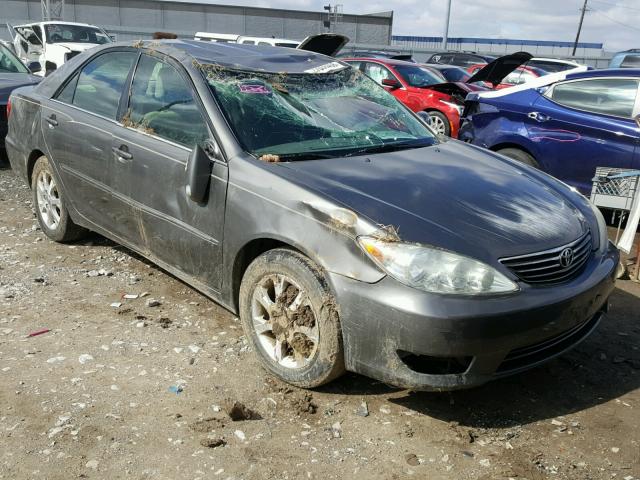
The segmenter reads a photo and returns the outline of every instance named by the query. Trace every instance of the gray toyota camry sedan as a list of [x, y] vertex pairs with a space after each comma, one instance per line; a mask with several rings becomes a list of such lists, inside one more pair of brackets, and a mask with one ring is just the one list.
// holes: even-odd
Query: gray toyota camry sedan
[[254, 352], [267, 370], [291, 384], [314, 388], [349, 370], [410, 389], [441, 390], [468, 387], [533, 367], [568, 350], [592, 333], [605, 314], [619, 254], [608, 241], [603, 217], [583, 196], [547, 175], [502, 156], [461, 143], [437, 139], [425, 123], [362, 73], [330, 57], [292, 49], [190, 41], [114, 43], [81, 53], [35, 87], [23, 87], [12, 94], [7, 147], [12, 168], [31, 185], [37, 217], [44, 233], [57, 242], [73, 241], [90, 229], [132, 249], [239, 315]]

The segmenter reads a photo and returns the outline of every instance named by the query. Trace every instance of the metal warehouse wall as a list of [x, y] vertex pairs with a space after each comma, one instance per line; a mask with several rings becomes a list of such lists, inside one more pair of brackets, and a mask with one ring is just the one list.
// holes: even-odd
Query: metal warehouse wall
[[[326, 32], [323, 21], [327, 19], [326, 12], [316, 12], [191, 3], [142, 0], [67, 0], [64, 12], [65, 20], [95, 24], [116, 35], [118, 40], [130, 40], [150, 37], [154, 31], [173, 32], [183, 37], [192, 37], [196, 31], [201, 31], [284, 38], [300, 40], [311, 34]], [[334, 31], [348, 36], [353, 42], [390, 45], [393, 16], [392, 11], [379, 14], [365, 15], [343, 15]], [[41, 20], [41, 0], [0, 0], [0, 38], [8, 39], [9, 35], [4, 22], [16, 24]]]
[[[472, 51], [502, 55], [524, 50], [539, 56], [570, 56], [573, 49], [573, 42], [511, 39], [501, 39], [454, 37], [448, 39], [448, 49], [459, 51]], [[398, 46], [423, 49], [437, 51], [441, 50], [442, 37], [429, 37], [393, 35], [392, 44]], [[576, 54], [583, 56], [598, 56], [603, 55], [603, 43], [579, 42]]]

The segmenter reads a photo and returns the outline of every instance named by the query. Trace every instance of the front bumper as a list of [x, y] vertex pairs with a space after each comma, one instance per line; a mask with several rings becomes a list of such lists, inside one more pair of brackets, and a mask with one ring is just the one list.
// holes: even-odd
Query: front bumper
[[477, 386], [499, 377], [516, 373], [538, 365], [574, 347], [595, 329], [607, 308], [607, 300], [614, 288], [616, 268], [619, 260], [618, 252], [612, 245], [600, 259], [592, 258], [580, 276], [565, 284], [545, 287], [521, 286], [522, 290], [515, 294], [492, 297], [460, 297], [429, 294], [403, 285], [388, 276], [375, 284], [368, 284], [337, 275], [331, 275], [340, 310], [347, 369], [404, 388], [416, 390], [450, 390]]

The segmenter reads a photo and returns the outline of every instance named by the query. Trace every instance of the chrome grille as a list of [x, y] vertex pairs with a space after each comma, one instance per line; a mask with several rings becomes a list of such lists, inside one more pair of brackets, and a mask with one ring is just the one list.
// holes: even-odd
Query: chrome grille
[[[500, 262], [508, 268], [523, 281], [533, 284], [552, 284], [567, 281], [578, 275], [590, 256], [592, 249], [592, 241], [590, 232], [588, 232], [575, 241], [563, 246], [541, 252], [500, 259]], [[568, 249], [570, 249], [572, 260], [567, 265]]]

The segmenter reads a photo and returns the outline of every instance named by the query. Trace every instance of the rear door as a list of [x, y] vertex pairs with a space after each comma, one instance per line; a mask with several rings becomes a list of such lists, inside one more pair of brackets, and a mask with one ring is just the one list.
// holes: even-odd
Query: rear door
[[534, 103], [526, 118], [528, 137], [539, 146], [539, 161], [547, 172], [586, 193], [590, 191], [592, 179], [598, 166], [625, 168], [638, 167], [638, 144], [640, 137], [640, 129], [634, 118], [640, 112], [639, 82], [638, 78], [588, 78], [568, 81], [556, 84]]
[[221, 282], [222, 239], [228, 172], [226, 163], [212, 159], [212, 172], [210, 178], [208, 199], [202, 204], [194, 203], [186, 193], [186, 165], [195, 146], [214, 142], [203, 106], [188, 76], [181, 66], [163, 56], [142, 54], [136, 69], [130, 89], [130, 96], [123, 120], [114, 133], [110, 172], [114, 184], [129, 208], [128, 216], [139, 222], [143, 237], [144, 250], [160, 263], [177, 269], [210, 288], [219, 289]]
[[131, 241], [137, 239], [137, 225], [130, 225], [118, 207], [117, 199], [113, 197], [108, 175], [109, 162], [112, 156], [112, 135], [122, 94], [132, 67], [138, 55], [138, 50], [110, 51], [95, 57], [71, 77], [52, 100], [43, 105], [41, 124], [49, 155], [58, 169], [66, 192], [79, 213], [92, 223], [111, 231], [119, 237]]

